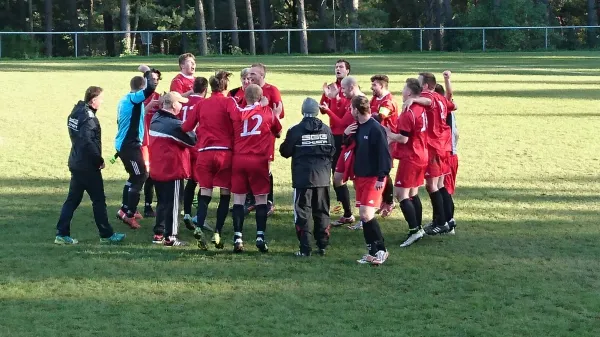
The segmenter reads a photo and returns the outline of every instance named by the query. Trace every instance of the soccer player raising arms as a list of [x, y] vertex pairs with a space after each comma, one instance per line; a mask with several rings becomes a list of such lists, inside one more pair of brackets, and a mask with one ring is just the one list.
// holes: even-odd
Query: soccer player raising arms
[[232, 213], [234, 229], [234, 252], [243, 252], [243, 243], [242, 236], [244, 217], [244, 205], [246, 194], [250, 192], [254, 194], [256, 201], [256, 222], [257, 226], [256, 245], [260, 252], [268, 252], [267, 242], [265, 238], [267, 219], [267, 197], [270, 192], [269, 172], [270, 148], [272, 144], [272, 138], [280, 136], [282, 127], [278, 117], [281, 112], [280, 103], [274, 110], [267, 106], [263, 107], [259, 102], [263, 94], [262, 90], [258, 85], [252, 84], [245, 89], [245, 99], [248, 104], [247, 107], [231, 112], [231, 118], [233, 122], [234, 140], [233, 151], [231, 189], [234, 199], [234, 204]]
[[[373, 96], [370, 102], [371, 111], [375, 119], [381, 123], [384, 127], [388, 127], [394, 132], [396, 132], [396, 128], [398, 116], [398, 105], [393, 96], [388, 89], [389, 79], [387, 75], [376, 75], [371, 77], [371, 89], [373, 93]], [[395, 207], [394, 201], [393, 183], [389, 175], [386, 180], [386, 185], [383, 191], [383, 201], [377, 213], [385, 217], [389, 216]]]
[[185, 53], [180, 55], [178, 60], [181, 72], [172, 80], [170, 87], [170, 91], [174, 91], [180, 93], [184, 98], [194, 93], [193, 89], [194, 81], [194, 75], [196, 67], [195, 58], [193, 54], [189, 53]]
[[194, 233], [200, 249], [207, 249], [201, 229], [204, 225], [207, 214], [208, 206], [212, 198], [213, 187], [220, 187], [220, 200], [217, 210], [215, 231], [212, 241], [218, 249], [224, 248], [220, 236], [229, 208], [231, 176], [231, 163], [233, 143], [233, 131], [229, 113], [238, 110], [234, 100], [224, 95], [227, 90], [231, 73], [224, 71], [219, 71], [209, 78], [209, 84], [212, 92], [210, 97], [200, 101], [188, 116], [182, 127], [184, 132], [189, 132], [195, 128], [198, 139], [195, 150], [197, 154], [193, 175], [200, 187], [200, 191], [198, 195], [197, 227]]
[[[418, 189], [423, 183], [428, 162], [427, 135], [427, 115], [423, 106], [414, 103], [399, 115], [397, 127], [398, 133], [394, 132], [390, 127], [386, 127], [387, 138], [392, 142], [394, 157], [400, 160], [396, 175], [395, 188], [395, 194], [400, 203], [400, 207], [409, 227], [409, 235], [400, 247], [406, 247], [422, 238], [425, 233], [421, 227], [422, 217], [422, 206], [418, 194]], [[403, 100], [406, 101], [411, 98], [420, 97], [422, 89], [417, 79], [409, 78], [403, 90]]]
[[[335, 62], [334, 70], [336, 78], [335, 82], [328, 85], [324, 83], [323, 88], [323, 92], [320, 105], [325, 105], [329, 107], [340, 106], [349, 106], [349, 99], [345, 98], [342, 93], [341, 84], [342, 80], [350, 74], [351, 66], [349, 62], [343, 59], [341, 59]], [[349, 193], [347, 185], [344, 184], [337, 187], [334, 186], [337, 201], [343, 205], [334, 207], [333, 212], [338, 213], [344, 210], [344, 218], [350, 220], [352, 213], [349, 202]], [[342, 150], [342, 140], [345, 127], [338, 123], [338, 121], [330, 118], [330, 127], [334, 137], [336, 151], [333, 158], [332, 167], [332, 174], [335, 174], [335, 167]], [[335, 112], [338, 117], [342, 118], [347, 111], [341, 110], [336, 110]], [[349, 221], [343, 221], [341, 224], [354, 222], [354, 218]], [[347, 200], [347, 207], [342, 204]]]
[[[270, 84], [265, 82], [266, 72], [266, 66], [261, 63], [256, 63], [251, 66], [249, 76], [252, 83], [258, 85], [262, 90], [262, 96], [266, 101], [266, 105], [270, 107], [274, 110], [280, 111], [279, 118], [283, 119], [285, 114], [280, 92], [278, 88]], [[269, 215], [271, 215], [274, 211], [273, 180], [272, 172], [269, 173], [270, 185], [270, 189], [268, 197], [268, 201]], [[272, 137], [271, 141], [271, 145], [268, 151], [270, 156], [269, 160], [271, 163], [274, 159], [275, 137]], [[250, 104], [250, 101], [245, 103]]]
[[352, 113], [358, 122], [347, 127], [345, 134], [354, 136], [356, 142], [354, 168], [356, 196], [361, 221], [363, 225], [363, 232], [368, 252], [357, 262], [378, 265], [384, 263], [388, 256], [381, 230], [375, 215], [376, 207], [382, 203], [382, 191], [384, 187], [386, 178], [389, 174], [392, 162], [385, 130], [372, 116], [368, 98], [361, 96], [354, 96], [352, 100]]

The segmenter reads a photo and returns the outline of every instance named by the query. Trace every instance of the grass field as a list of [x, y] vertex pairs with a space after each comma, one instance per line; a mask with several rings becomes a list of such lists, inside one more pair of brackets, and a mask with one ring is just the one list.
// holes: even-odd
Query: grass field
[[[128, 91], [128, 81], [142, 62], [163, 70], [162, 92], [177, 71], [176, 58], [33, 61], [0, 61], [0, 226], [4, 239], [0, 249], [0, 336], [507, 336], [600, 336], [600, 162], [598, 134], [600, 127], [600, 54], [583, 52], [546, 54], [418, 54], [347, 57], [367, 94], [370, 74], [385, 73], [391, 77], [391, 90], [399, 95], [405, 78], [422, 71], [452, 70], [460, 134], [460, 166], [456, 201], [457, 236], [426, 238], [405, 250], [398, 247], [408, 229], [399, 210], [381, 222], [391, 257], [382, 268], [374, 268], [354, 263], [364, 252], [363, 234], [336, 228], [327, 256], [299, 260], [291, 255], [298, 247], [292, 223], [289, 161], [277, 158], [275, 164], [277, 214], [270, 218], [267, 237], [272, 251], [267, 255], [256, 254], [251, 244], [248, 254], [232, 255], [230, 243], [224, 251], [200, 252], [194, 247], [170, 249], [150, 245], [152, 220], [143, 220], [141, 229], [135, 232], [114, 220], [113, 225], [128, 236], [121, 246], [100, 246], [87, 196], [74, 219], [72, 233], [82, 243], [74, 247], [54, 246], [55, 223], [67, 191], [69, 174], [66, 165], [70, 144], [64, 119], [89, 84], [105, 87], [106, 103], [98, 114], [102, 124], [105, 158], [113, 154], [117, 100]], [[334, 57], [232, 57], [199, 59], [197, 74], [207, 76], [218, 68], [236, 72], [257, 59], [269, 65], [268, 81], [280, 87], [286, 108], [285, 129], [300, 120], [299, 106], [306, 96], [319, 97], [322, 82], [332, 80]], [[110, 215], [117, 211], [125, 173], [120, 162], [104, 169]], [[246, 239], [253, 239], [253, 216], [246, 221]], [[422, 192], [426, 220], [431, 217], [429, 198]], [[214, 223], [214, 200], [207, 221]], [[231, 232], [231, 218], [227, 218], [227, 238]], [[190, 232], [183, 232], [183, 240], [192, 240]]]

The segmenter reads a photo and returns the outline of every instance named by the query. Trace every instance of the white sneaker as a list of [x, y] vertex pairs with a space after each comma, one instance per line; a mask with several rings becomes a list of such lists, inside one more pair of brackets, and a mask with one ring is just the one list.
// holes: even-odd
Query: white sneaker
[[401, 247], [407, 247], [419, 240], [425, 235], [425, 233], [423, 229], [419, 229], [416, 233], [411, 234], [409, 233], [406, 240], [399, 246]]
[[381, 250], [377, 252], [375, 256], [375, 260], [372, 261], [371, 264], [376, 265], [380, 265], [384, 263], [387, 259], [389, 257], [389, 253], [386, 251]]
[[359, 230], [363, 228], [363, 224], [362, 221], [359, 221], [357, 222], [353, 225], [348, 226], [347, 228], [351, 230]]
[[376, 257], [371, 255], [367, 253], [368, 254], [363, 255], [363, 257], [356, 261], [360, 264], [371, 264], [376, 258]]

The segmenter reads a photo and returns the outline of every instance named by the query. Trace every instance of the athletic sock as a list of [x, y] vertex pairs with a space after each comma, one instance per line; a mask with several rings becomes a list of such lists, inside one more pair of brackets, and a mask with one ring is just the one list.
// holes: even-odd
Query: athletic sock
[[196, 224], [201, 227], [203, 226], [207, 216], [208, 206], [212, 198], [211, 196], [204, 196], [199, 193], [198, 196], [198, 200], [197, 219]]
[[261, 236], [264, 240], [264, 234], [266, 230], [267, 224], [267, 214], [268, 210], [267, 205], [262, 204], [256, 206], [255, 213], [257, 229], [257, 238]]
[[444, 212], [444, 204], [442, 196], [439, 190], [435, 192], [429, 193], [432, 205], [433, 213], [433, 217], [435, 225], [439, 227], [443, 226], [446, 222], [445, 220], [446, 218]]
[[411, 198], [411, 199], [413, 206], [414, 204], [414, 209], [415, 211], [417, 224], [418, 226], [422, 226], [422, 215], [423, 213], [422, 208], [422, 204], [419, 196], [417, 195], [416, 195]]
[[133, 217], [136, 212], [137, 208], [137, 205], [139, 204], [140, 196], [140, 192], [134, 189], [129, 189], [128, 194], [127, 201], [128, 199], [127, 208], [127, 213], [129, 217]]
[[196, 182], [190, 179], [191, 180], [188, 180], [185, 186], [184, 193], [183, 204], [184, 214], [191, 214], [192, 210], [192, 205], [195, 194], [195, 190], [197, 186]]
[[348, 218], [352, 216], [352, 212], [350, 204], [350, 195], [349, 190], [346, 184], [344, 184], [336, 188], [340, 191], [339, 192], [338, 194], [343, 207], [344, 213], [344, 218]]
[[122, 195], [122, 201], [121, 210], [125, 213], [127, 213], [128, 197], [129, 193], [129, 189], [130, 183], [128, 182], [124, 185]]
[[382, 193], [383, 201], [383, 202], [391, 205], [394, 201], [393, 187], [393, 183], [391, 177], [388, 175], [386, 179], [385, 185]]
[[375, 256], [377, 249], [375, 242], [375, 236], [373, 231], [372, 228], [371, 222], [363, 222], [363, 234], [369, 255]]
[[237, 205], [237, 204], [233, 206], [232, 214], [234, 231], [234, 241], [242, 238], [243, 227], [244, 217], [244, 206], [242, 205]]
[[444, 205], [444, 212], [446, 217], [445, 220], [446, 222], [450, 221], [453, 217], [453, 201], [452, 197], [444, 186], [439, 191], [442, 196]]
[[270, 182], [270, 188], [269, 193], [267, 197], [268, 202], [271, 202], [271, 204], [274, 204], [274, 196], [273, 192], [274, 188], [274, 181], [273, 176], [270, 172], [269, 176]]
[[411, 232], [418, 230], [419, 226], [420, 226], [417, 220], [416, 212], [415, 207], [413, 203], [410, 199], [403, 199], [400, 203], [400, 208], [408, 225]]
[[217, 233], [221, 233], [223, 226], [224, 228], [224, 223], [229, 212], [229, 205], [231, 196], [229, 195], [221, 195], [220, 198], [217, 210], [216, 225], [215, 232]]
[[154, 193], [154, 184], [150, 177], [148, 178], [144, 184], [144, 195], [145, 207], [151, 207], [153, 201]]
[[371, 227], [371, 231], [373, 234], [373, 244], [375, 247], [376, 252], [381, 250], [386, 251], [385, 245], [384, 244], [384, 240], [378, 220], [375, 217], [368, 222], [370, 227]]

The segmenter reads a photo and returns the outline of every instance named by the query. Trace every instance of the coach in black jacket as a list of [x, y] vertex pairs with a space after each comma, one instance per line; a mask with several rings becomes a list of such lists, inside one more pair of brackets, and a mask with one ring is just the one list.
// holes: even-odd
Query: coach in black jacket
[[78, 101], [67, 120], [69, 134], [72, 145], [68, 162], [68, 166], [71, 173], [71, 179], [67, 199], [63, 205], [60, 217], [57, 224], [56, 244], [77, 244], [77, 240], [70, 237], [70, 226], [73, 215], [82, 200], [84, 191], [88, 193], [92, 202], [95, 221], [101, 238], [101, 242], [114, 242], [121, 241], [125, 235], [113, 232], [113, 228], [108, 221], [103, 181], [101, 170], [105, 165], [102, 156], [101, 131], [100, 123], [96, 116], [96, 112], [103, 100], [103, 89], [93, 86], [86, 90], [84, 101]]
[[330, 202], [329, 191], [332, 160], [335, 150], [333, 136], [330, 128], [316, 117], [319, 113], [319, 107], [318, 102], [311, 98], [306, 98], [302, 106], [303, 120], [297, 125], [289, 129], [285, 139], [280, 147], [280, 154], [285, 158], [292, 157], [292, 183], [294, 190], [294, 215], [297, 235], [300, 242], [300, 249], [296, 256], [310, 256], [311, 252], [310, 239], [311, 232], [308, 223], [308, 217], [312, 216], [314, 223], [314, 235], [317, 245], [319, 254], [323, 255], [328, 244], [330, 220], [329, 214]]

